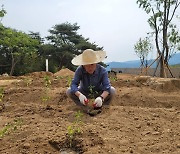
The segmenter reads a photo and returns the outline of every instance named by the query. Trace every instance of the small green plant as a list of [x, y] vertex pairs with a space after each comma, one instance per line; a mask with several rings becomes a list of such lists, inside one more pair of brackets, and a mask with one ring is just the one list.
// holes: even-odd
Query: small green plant
[[49, 76], [45, 76], [44, 79], [45, 86], [48, 87], [51, 85], [51, 81]]
[[0, 129], [0, 137], [3, 137], [6, 133], [7, 135], [7, 133], [11, 127], [11, 125], [10, 124], [6, 125], [1, 131]]
[[42, 98], [41, 98], [43, 102], [45, 102], [49, 100], [50, 100], [50, 96], [44, 95], [46, 96], [42, 96]]
[[99, 93], [96, 91], [94, 91], [95, 86], [90, 85], [88, 88], [89, 88], [89, 92], [91, 92], [87, 95], [91, 98], [95, 98], [95, 96]]
[[87, 88], [89, 89], [88, 100], [88, 106], [91, 110], [93, 108], [94, 100], [97, 96], [98, 94], [98, 92], [94, 90], [94, 87], [96, 87], [91, 85]]
[[1, 102], [4, 96], [4, 90], [1, 86], [0, 91], [0, 102]]
[[17, 130], [18, 126], [21, 126], [23, 121], [21, 120], [23, 119], [16, 119], [11, 123], [7, 124], [1, 131], [0, 129], [0, 138], [4, 137], [7, 133], [8, 134], [13, 131]]
[[50, 96], [48, 96], [49, 86], [51, 85], [51, 81], [49, 77], [50, 76], [45, 76], [44, 79], [45, 88], [44, 89], [44, 95], [41, 97], [42, 101], [46, 102], [47, 101], [50, 99]]
[[110, 77], [108, 78], [112, 81], [117, 81], [117, 77]]
[[32, 79], [26, 78], [25, 77], [24, 81], [27, 87], [32, 84]]
[[44, 91], [44, 93], [42, 97], [41, 98], [42, 101], [45, 102], [49, 100], [50, 100], [51, 97], [49, 95], [49, 87], [45, 87], [43, 91]]
[[79, 123], [77, 124], [82, 123], [82, 121], [83, 113], [81, 111], [77, 111], [75, 114], [75, 123]]
[[67, 132], [69, 144], [69, 147], [72, 148], [72, 144], [74, 139], [75, 139], [76, 135], [80, 134], [81, 132], [80, 126], [82, 125], [82, 119], [83, 113], [81, 111], [77, 111], [75, 114], [75, 119], [73, 123], [67, 127]]
[[70, 87], [72, 80], [73, 79], [69, 76], [68, 75], [67, 82], [67, 86]]
[[63, 76], [56, 76], [55, 78], [56, 80], [60, 80], [64, 78]]

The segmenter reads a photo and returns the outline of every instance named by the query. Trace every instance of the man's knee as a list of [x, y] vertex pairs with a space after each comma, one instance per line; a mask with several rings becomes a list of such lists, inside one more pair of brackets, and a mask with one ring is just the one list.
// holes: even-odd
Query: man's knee
[[66, 94], [69, 98], [71, 95], [71, 88], [69, 87], [66, 91]]
[[111, 86], [110, 93], [110, 95], [115, 95], [116, 93], [116, 89], [115, 88]]

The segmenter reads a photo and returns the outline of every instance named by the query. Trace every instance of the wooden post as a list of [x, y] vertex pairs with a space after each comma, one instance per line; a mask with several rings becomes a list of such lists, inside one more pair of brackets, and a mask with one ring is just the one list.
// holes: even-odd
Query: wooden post
[[46, 59], [46, 72], [48, 72], [48, 59]]

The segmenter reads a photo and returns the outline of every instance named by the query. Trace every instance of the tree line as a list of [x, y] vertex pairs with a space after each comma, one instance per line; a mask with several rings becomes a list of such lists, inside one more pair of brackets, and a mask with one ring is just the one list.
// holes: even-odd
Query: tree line
[[76, 24], [78, 23], [73, 24], [67, 23], [61, 23], [63, 24], [56, 25], [49, 30], [50, 35], [44, 38], [43, 39], [37, 31], [37, 33], [31, 32], [28, 34], [11, 28], [5, 27], [1, 24], [0, 27], [0, 74], [7, 73], [10, 75], [21, 75], [32, 72], [45, 70], [45, 59], [49, 58], [49, 71], [55, 73], [63, 67], [68, 68], [71, 70], [75, 70], [75, 66], [71, 65], [71, 61], [73, 57], [79, 54], [84, 50], [88, 48], [93, 48], [91, 49], [98, 50], [103, 49], [102, 47], [98, 47], [95, 43], [91, 43], [88, 38], [84, 38], [83, 36], [78, 34], [78, 30], [81, 28]]
[[[0, 74], [5, 73], [12, 75], [22, 75], [30, 72], [39, 71], [45, 70], [45, 59], [48, 58], [49, 60], [49, 71], [54, 72], [59, 70], [63, 67], [69, 68], [71, 70], [75, 70], [75, 66], [71, 65], [71, 59], [75, 56], [81, 53], [85, 49], [90, 48], [96, 50], [101, 50], [104, 48], [98, 46], [95, 42], [91, 43], [88, 38], [85, 38], [81, 35], [77, 33], [80, 28], [77, 23], [72, 24], [68, 22], [53, 26], [49, 31], [50, 35], [44, 38], [42, 38], [38, 32], [30, 32], [27, 34], [21, 31], [7, 27], [3, 26], [1, 22], [6, 13], [5, 9], [2, 7], [0, 11]], [[148, 23], [152, 30], [151, 32], [147, 33], [147, 37], [143, 38], [140, 38], [138, 42], [134, 45], [134, 49], [141, 62], [141, 67], [145, 66], [146, 67], [148, 66], [147, 61], [147, 57], [150, 51], [152, 51], [152, 44], [155, 44], [155, 49], [158, 55], [157, 60], [160, 67], [160, 76], [165, 78], [165, 67], [168, 67], [168, 61], [176, 51], [180, 51], [180, 37], [179, 32], [176, 26], [173, 22], [174, 17], [180, 17], [176, 13], [177, 9], [180, 4], [180, 0], [136, 0], [137, 4], [149, 15]], [[150, 42], [150, 38], [154, 38], [154, 43]]]

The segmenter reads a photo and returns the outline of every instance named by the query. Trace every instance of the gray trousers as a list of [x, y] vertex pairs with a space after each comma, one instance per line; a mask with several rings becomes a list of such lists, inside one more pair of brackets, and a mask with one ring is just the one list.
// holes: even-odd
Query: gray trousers
[[[66, 92], [67, 96], [73, 100], [76, 104], [76, 105], [81, 106], [82, 106], [82, 104], [79, 99], [76, 95], [71, 93], [71, 88], [69, 87]], [[111, 86], [109, 95], [106, 97], [103, 103], [105, 105], [109, 105], [113, 98], [116, 92], [115, 88]], [[78, 90], [83, 94], [88, 98], [89, 98], [89, 94], [87, 93], [86, 93], [80, 89]], [[103, 91], [99, 91], [95, 96], [95, 98], [101, 95]]]

